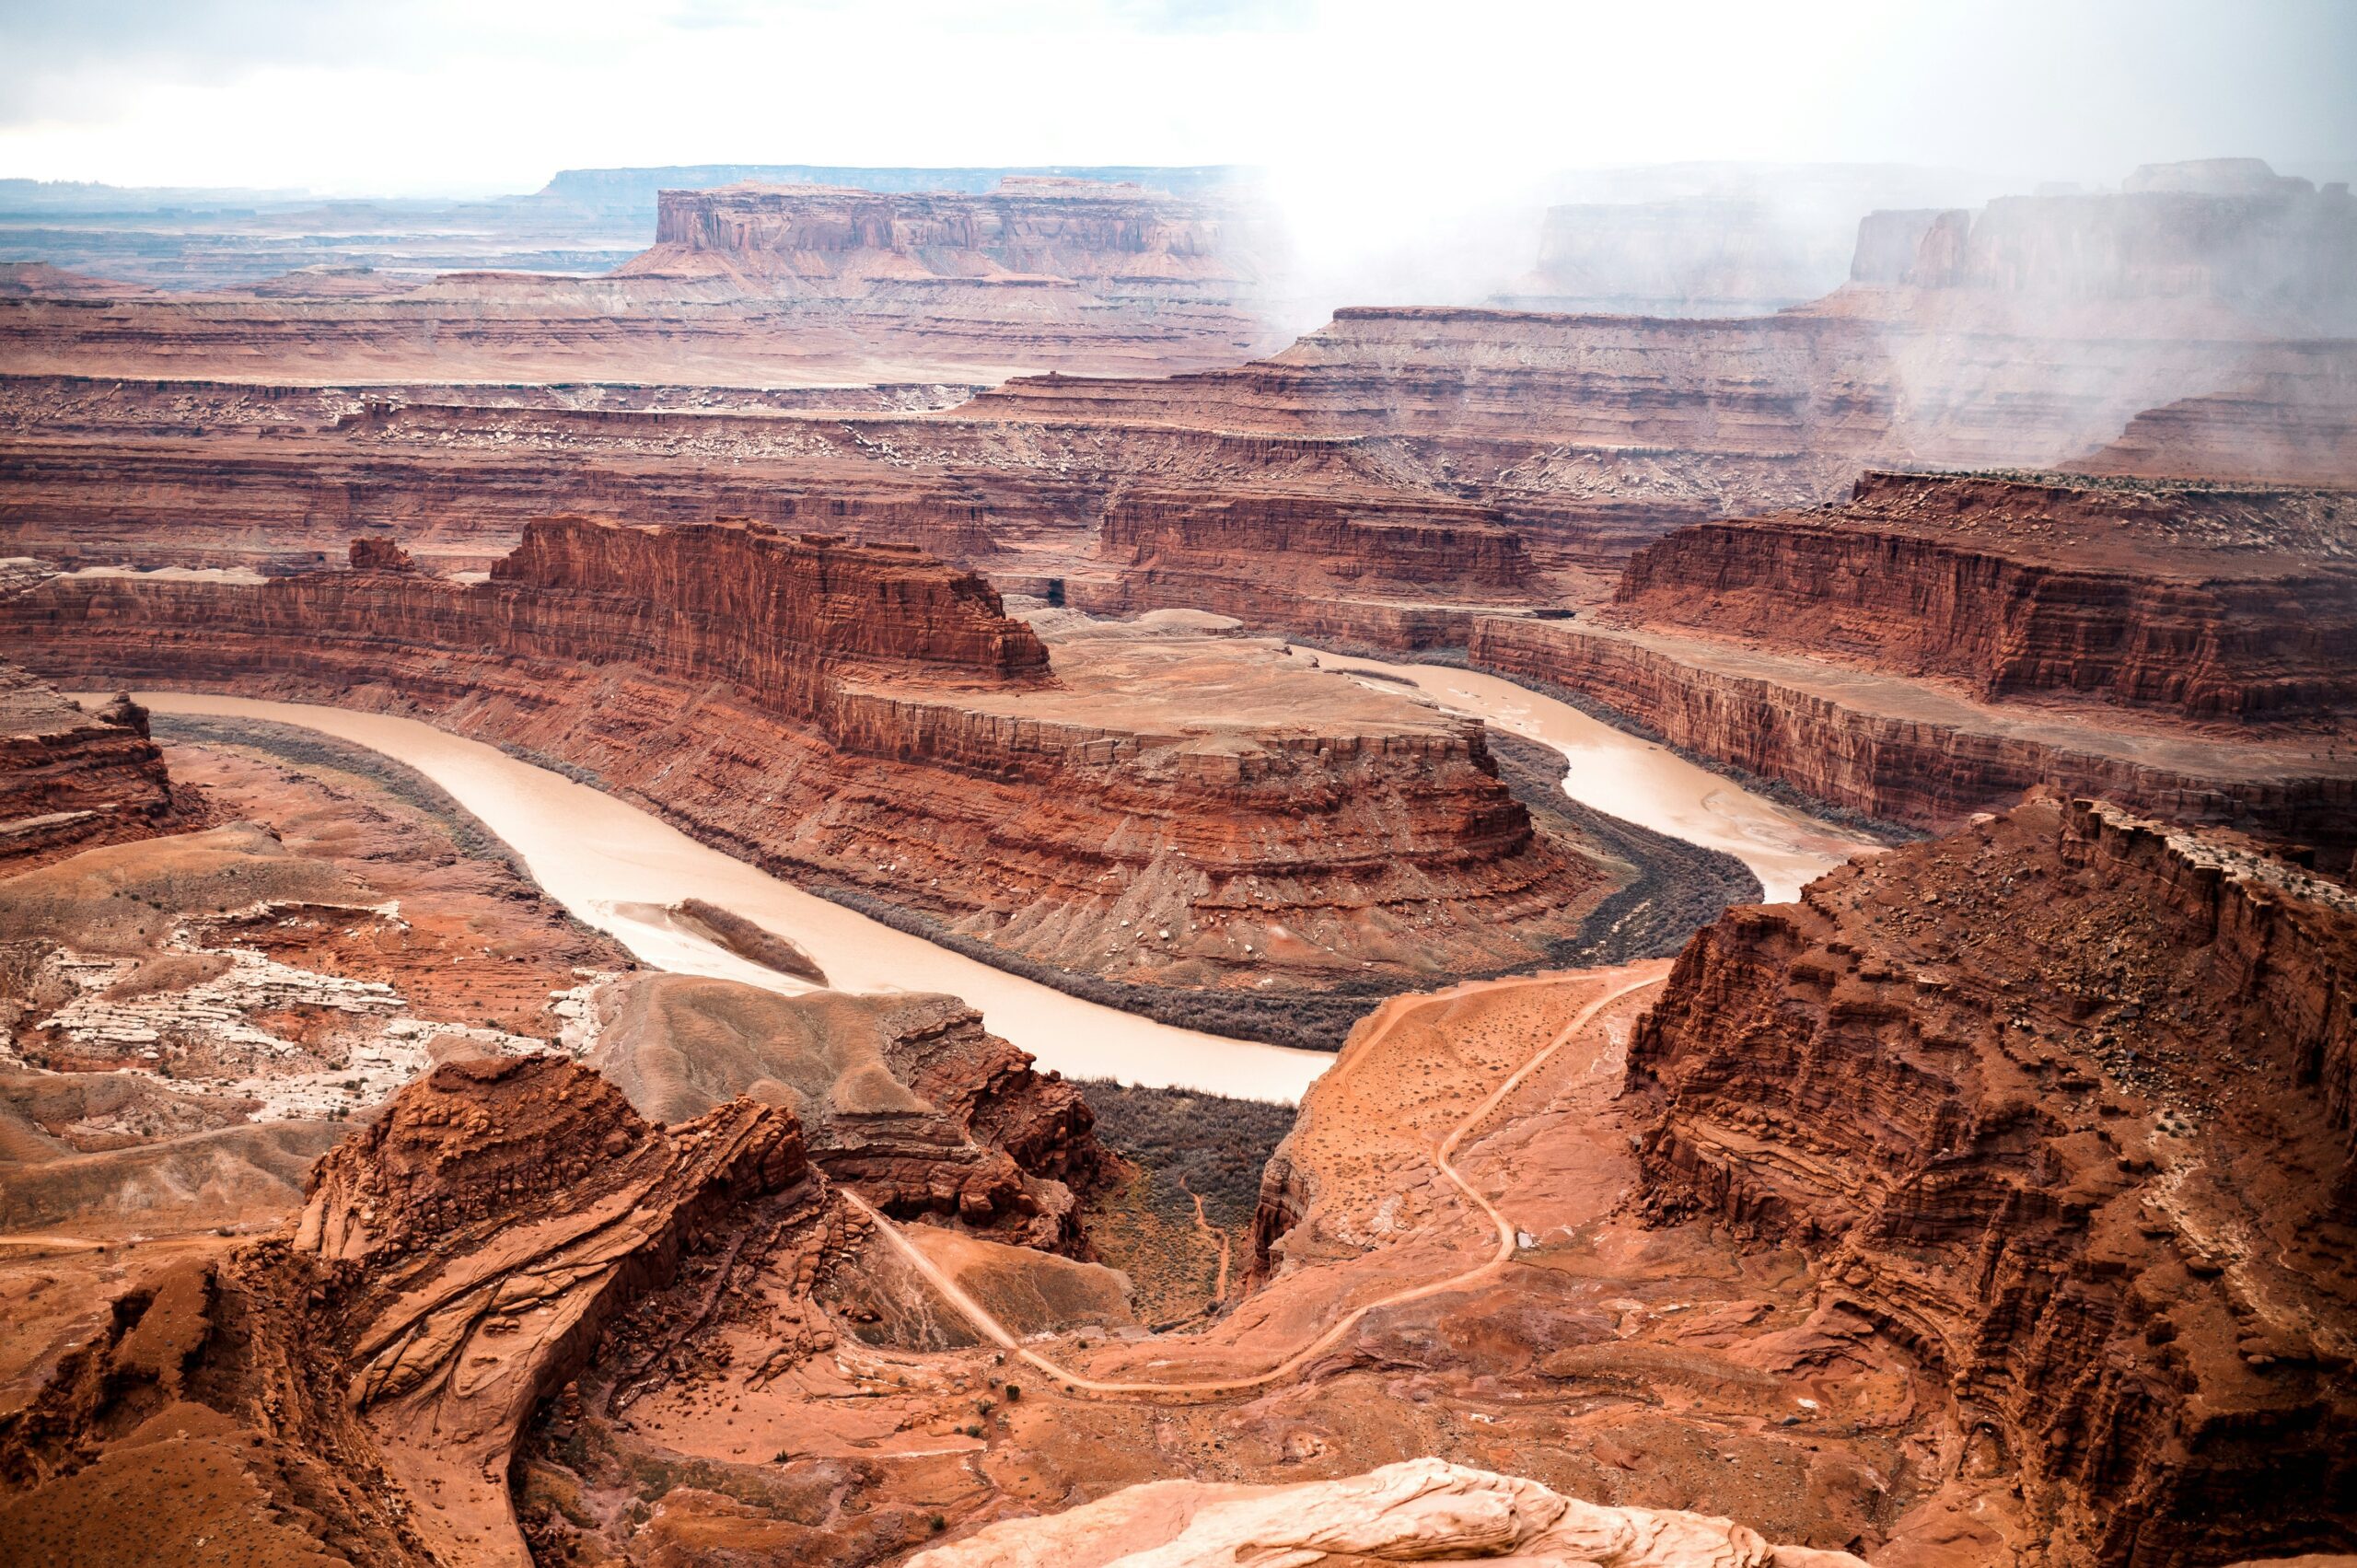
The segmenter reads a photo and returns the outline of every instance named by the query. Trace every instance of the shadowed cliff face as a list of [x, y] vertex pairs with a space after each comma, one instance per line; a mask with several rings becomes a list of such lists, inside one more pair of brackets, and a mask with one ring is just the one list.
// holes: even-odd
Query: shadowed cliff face
[[1853, 865], [1810, 887], [1800, 904], [1735, 912], [1690, 944], [1631, 1048], [1627, 1086], [1658, 1109], [1641, 1154], [1653, 1214], [1704, 1216], [1811, 1252], [1831, 1299], [1869, 1317], [1946, 1374], [1960, 1423], [1991, 1467], [2019, 1466], [2028, 1504], [2074, 1552], [2108, 1563], [2347, 1548], [2357, 1408], [2346, 1377], [2357, 1289], [2346, 1240], [2357, 1220], [2350, 976], [2357, 971], [2357, 901], [2233, 837], [2177, 831], [2096, 805], [2047, 798], [1953, 836]]

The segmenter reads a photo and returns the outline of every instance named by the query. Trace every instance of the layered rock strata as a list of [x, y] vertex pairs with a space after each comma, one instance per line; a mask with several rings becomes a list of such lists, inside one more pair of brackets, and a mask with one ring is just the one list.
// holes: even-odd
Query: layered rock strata
[[772, 865], [924, 912], [1004, 953], [1157, 985], [1245, 986], [1278, 974], [1303, 984], [1511, 966], [1538, 958], [1606, 889], [1594, 866], [1534, 830], [1497, 775], [1476, 726], [1301, 667], [1271, 646], [1202, 640], [1072, 643], [1053, 671], [1030, 628], [1005, 618], [988, 587], [904, 549], [862, 548], [739, 525], [648, 530], [562, 518], [542, 523], [481, 584], [381, 570], [306, 574], [270, 581], [94, 572], [54, 577], [5, 602], [10, 639], [47, 669], [116, 669], [135, 681], [413, 708], [448, 727], [551, 755], [641, 795], [705, 838]]
[[1232, 363], [1271, 343], [1257, 305], [1261, 240], [1248, 212], [1226, 204], [1189, 202], [1133, 186], [1017, 177], [993, 192], [876, 193], [834, 188], [748, 185], [662, 193], [656, 245], [602, 275], [447, 271], [423, 286], [358, 273], [339, 286], [251, 289], [181, 297], [0, 297], [0, 356], [17, 371], [56, 375], [260, 377], [285, 382], [399, 381], [685, 382], [720, 387], [988, 381], [1022, 368], [1147, 372]]
[[1503, 607], [1527, 600], [1535, 574], [1522, 539], [1485, 508], [1385, 494], [1279, 494], [1132, 490], [1118, 494], [1106, 510], [1097, 545], [1104, 578], [1066, 581], [1065, 602], [1085, 610], [1120, 613], [1163, 608], [1202, 609], [1291, 633], [1410, 648], [1463, 645], [1473, 606]]
[[64, 698], [49, 686], [12, 665], [0, 664], [0, 873], [72, 847], [139, 837], [159, 830], [175, 814], [171, 784], [160, 751], [149, 738], [145, 712], [121, 695], [93, 714]]
[[1113, 1176], [1116, 1162], [1090, 1133], [1094, 1117], [1075, 1086], [1035, 1072], [1027, 1054], [983, 1029], [981, 1015], [953, 997], [858, 996], [825, 992], [791, 998], [725, 980], [649, 974], [621, 981], [600, 993], [598, 1040], [588, 1061], [647, 1117], [676, 1125], [742, 1094], [794, 1110], [814, 1164], [895, 1217], [927, 1217], [1025, 1245], [1086, 1254], [1074, 1188], [1084, 1194]]
[[1948, 838], [1855, 863], [1812, 886], [1798, 904], [1734, 912], [1690, 944], [1630, 1048], [1627, 1087], [1655, 1109], [1640, 1155], [1654, 1214], [1711, 1216], [1747, 1236], [1807, 1250], [1829, 1300], [1874, 1320], [1943, 1372], [1976, 1466], [2018, 1469], [2026, 1506], [2066, 1558], [2112, 1564], [2347, 1549], [2357, 1499], [2351, 1365], [2357, 1291], [2344, 1238], [2357, 1215], [2350, 975], [2357, 970], [2357, 901], [2234, 836], [2178, 830], [2095, 803], [2041, 798]]
[[711, 1313], [743, 1275], [824, 1233], [824, 1181], [807, 1166], [791, 1113], [740, 1100], [669, 1132], [638, 1120], [616, 1089], [561, 1057], [451, 1062], [403, 1093], [383, 1118], [320, 1160], [295, 1233], [188, 1260], [118, 1303], [101, 1332], [67, 1352], [36, 1398], [0, 1424], [0, 1458], [10, 1493], [0, 1504], [12, 1539], [52, 1552], [172, 1553], [202, 1539], [240, 1561], [343, 1561], [374, 1564], [528, 1563], [508, 1493], [507, 1468], [533, 1407], [585, 1366], [607, 1332], [726, 1237], [725, 1265], [688, 1268], [702, 1311]]
[[1867, 472], [1841, 505], [1685, 527], [1632, 555], [1615, 595], [1615, 610], [1656, 629], [1693, 631], [1757, 646], [1854, 662], [1892, 674], [1953, 679], [1980, 701], [2061, 691], [2199, 718], [2264, 722], [2357, 710], [2357, 565], [2345, 553], [2357, 519], [2357, 493]]
[[2328, 736], [2194, 731], [2133, 724], [2104, 709], [2006, 706], [1972, 701], [1916, 680], [1843, 665], [1751, 650], [1736, 644], [1593, 622], [1477, 618], [1469, 650], [1475, 667], [1560, 691], [1704, 760], [1795, 787], [1813, 798], [1882, 820], [1944, 829], [1975, 810], [2006, 807], [2036, 784], [2101, 794], [2176, 819], [2246, 825], [2277, 839], [2315, 845], [2345, 862], [2357, 844], [2357, 769]]
[[[1678, 524], [1837, 499], [1863, 465], [2093, 464], [2154, 473], [2195, 464], [2167, 444], [2192, 436], [2203, 471], [2300, 479], [2341, 476], [2354, 352], [2331, 240], [2349, 199], [2279, 182], [2160, 176], [2150, 191], [1878, 215], [1861, 229], [1853, 282], [1814, 305], [1740, 321], [1469, 309], [1353, 309], [1264, 360], [1234, 293], [1256, 276], [1257, 229], [1215, 205], [1114, 188], [1023, 183], [1002, 192], [934, 195], [756, 187], [671, 194], [662, 244], [614, 279], [452, 277], [394, 299], [0, 301], [15, 433], [0, 454], [0, 546], [75, 563], [300, 566], [363, 528], [396, 525], [427, 555], [481, 567], [514, 543], [528, 516], [576, 507], [664, 522], [725, 515], [913, 541], [964, 563], [1112, 606], [1202, 591], [1245, 619], [1316, 615], [1320, 634], [1399, 647], [1455, 641], [1490, 586], [1420, 561], [1399, 585], [1371, 582], [1351, 552], [1299, 560], [1255, 585], [1215, 564], [1223, 522], [1157, 567], [1109, 534], [1118, 492], [1190, 492], [1248, 508], [1341, 487], [1398, 515], [1474, 504], [1523, 540], [1533, 596], [1585, 603], [1630, 552]], [[939, 408], [943, 387], [1035, 369], [954, 411], [904, 418], [878, 410]], [[177, 372], [264, 377], [262, 387], [156, 378], [166, 355]], [[2258, 249], [2222, 238], [2247, 221], [2274, 238]], [[822, 407], [870, 411], [842, 421], [779, 416]], [[680, 342], [711, 386], [681, 387]]]
[[723, 276], [750, 294], [855, 291], [892, 283], [1086, 285], [1112, 296], [1225, 298], [1257, 282], [1258, 261], [1241, 244], [1242, 214], [1128, 184], [1049, 177], [1008, 176], [988, 192], [875, 192], [831, 186], [741, 182], [707, 189], [666, 191], [658, 194], [655, 246], [613, 274], [625, 279], [706, 280]]
[[2154, 477], [2264, 478], [2285, 483], [2357, 486], [2357, 377], [2345, 366], [2340, 374], [2267, 376], [2210, 394], [2184, 399], [2137, 414], [2115, 439], [2068, 465], [2080, 472]]
[[2190, 165], [2148, 166], [2117, 193], [2001, 197], [1976, 213], [1955, 209], [1873, 215], [1863, 226], [1852, 282], [2005, 297], [2049, 308], [2060, 304], [2135, 302], [2214, 308], [2287, 336], [2348, 337], [2357, 327], [2357, 201], [2344, 185], [2318, 191], [2305, 180], [2276, 177], [2256, 159], [2247, 178], [2223, 179]]

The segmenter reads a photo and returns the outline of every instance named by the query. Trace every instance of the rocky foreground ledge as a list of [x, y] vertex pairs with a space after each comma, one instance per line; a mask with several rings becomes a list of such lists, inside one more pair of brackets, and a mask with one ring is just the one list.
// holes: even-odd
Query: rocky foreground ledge
[[1094, 1568], [1116, 1563], [1145, 1568], [1225, 1568], [1248, 1562], [1310, 1568], [1322, 1564], [1507, 1560], [1516, 1563], [1607, 1568], [1862, 1568], [1862, 1560], [1847, 1552], [1768, 1543], [1743, 1524], [1692, 1513], [1596, 1505], [1560, 1494], [1540, 1484], [1426, 1458], [1404, 1461], [1346, 1479], [1264, 1487], [1177, 1481], [1139, 1485], [1052, 1516], [1002, 1522], [952, 1545], [915, 1556], [911, 1568]]

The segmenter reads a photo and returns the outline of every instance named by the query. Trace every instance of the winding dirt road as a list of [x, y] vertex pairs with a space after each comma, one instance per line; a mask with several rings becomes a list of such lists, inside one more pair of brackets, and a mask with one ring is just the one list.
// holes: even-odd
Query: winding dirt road
[[[1126, 1382], [1092, 1379], [1028, 1348], [902, 1233], [900, 1227], [849, 1188], [839, 1188], [847, 1202], [868, 1216], [888, 1243], [984, 1337], [1072, 1391], [1121, 1397], [1185, 1400], [1223, 1397], [1266, 1386], [1295, 1374], [1342, 1340], [1376, 1310], [1457, 1290], [1495, 1274], [1517, 1250], [1515, 1227], [1497, 1207], [1465, 1179], [1453, 1163], [1460, 1144], [1500, 1104], [1609, 1005], [1664, 978], [1657, 976], [1620, 986], [1586, 1005], [1550, 1042], [1496, 1086], [1444, 1137], [1434, 1152], [1434, 1167], [1489, 1218], [1496, 1232], [1497, 1245], [1488, 1260], [1447, 1277], [1386, 1295], [1352, 1309], [1310, 1342], [1264, 1372], [1238, 1377], [1183, 1382]], [[1493, 981], [1498, 987], [1562, 982], [1559, 979]], [[1403, 1011], [1368, 1041], [1378, 1040], [1408, 1014]]]

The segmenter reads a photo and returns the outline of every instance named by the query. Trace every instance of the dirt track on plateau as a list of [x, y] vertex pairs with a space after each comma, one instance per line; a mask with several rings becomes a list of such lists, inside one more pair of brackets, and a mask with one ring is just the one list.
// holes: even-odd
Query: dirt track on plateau
[[[1453, 1163], [1457, 1148], [1516, 1088], [1613, 1003], [1633, 992], [1661, 982], [1656, 977], [1623, 984], [1587, 1004], [1551, 1040], [1500, 1083], [1447, 1132], [1433, 1152], [1434, 1167], [1489, 1219], [1496, 1233], [1496, 1248], [1487, 1261], [1444, 1278], [1392, 1293], [1353, 1307], [1311, 1342], [1265, 1371], [1243, 1376], [1201, 1381], [1167, 1382], [1108, 1381], [1091, 1378], [1031, 1350], [903, 1234], [899, 1226], [848, 1188], [841, 1189], [845, 1200], [869, 1217], [887, 1242], [984, 1337], [1073, 1391], [1118, 1397], [1183, 1400], [1218, 1398], [1270, 1385], [1294, 1376], [1348, 1335], [1364, 1318], [1376, 1310], [1459, 1289], [1495, 1274], [1516, 1251], [1515, 1227], [1506, 1215], [1467, 1180]], [[1410, 1014], [1402, 1010], [1367, 1041], [1370, 1046]], [[1495, 981], [1499, 987], [1561, 982], [1550, 979]]]

